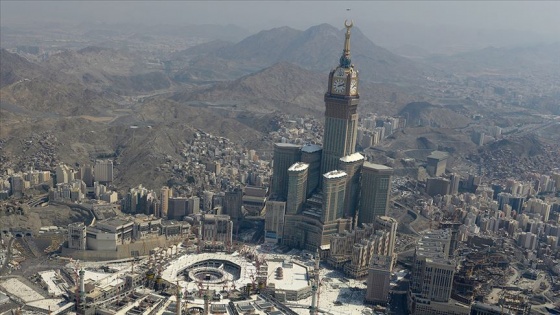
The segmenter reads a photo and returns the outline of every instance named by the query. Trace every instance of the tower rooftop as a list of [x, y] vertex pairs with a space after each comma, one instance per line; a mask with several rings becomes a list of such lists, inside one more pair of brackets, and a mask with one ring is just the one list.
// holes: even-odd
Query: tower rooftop
[[350, 155], [345, 156], [341, 158], [340, 157], [340, 161], [347, 163], [350, 163], [359, 161], [364, 159], [363, 155], [361, 155], [361, 154], [357, 152]]
[[306, 145], [302, 147], [301, 151], [304, 152], [309, 153], [313, 153], [322, 150], [322, 147], [318, 145], [314, 144], [310, 145]]
[[292, 172], [295, 171], [301, 171], [306, 170], [309, 166], [309, 164], [301, 162], [296, 162], [298, 163], [295, 163], [291, 166], [289, 167], [288, 171]]
[[392, 168], [384, 165], [372, 163], [370, 162], [365, 161], [367, 162], [364, 162], [364, 167], [366, 168], [378, 170], [382, 170], [386, 171], [389, 170], [393, 170]]
[[324, 174], [323, 176], [328, 179], [333, 179], [342, 177], [347, 176], [347, 173], [343, 171], [338, 170], [334, 170]]

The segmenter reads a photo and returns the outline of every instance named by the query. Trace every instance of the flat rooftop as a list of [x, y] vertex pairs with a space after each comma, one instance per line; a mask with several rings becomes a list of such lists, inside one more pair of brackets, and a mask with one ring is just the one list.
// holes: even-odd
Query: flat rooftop
[[27, 303], [34, 301], [43, 300], [44, 298], [43, 296], [19, 280], [14, 278], [11, 278], [0, 282], [0, 287], [4, 288], [6, 292], [10, 295], [16, 296], [17, 297], [24, 302]]
[[[267, 260], [268, 270], [268, 278], [267, 283], [274, 283], [277, 290], [281, 290], [290, 291], [303, 289], [309, 285], [308, 280], [307, 268], [304, 266], [294, 262], [291, 262], [287, 264], [283, 261], [277, 261]], [[276, 279], [276, 271], [278, 267], [282, 267], [283, 271], [283, 280]]]
[[449, 156], [450, 155], [446, 152], [442, 151], [434, 151], [426, 158], [432, 159], [443, 160], [448, 158]]
[[340, 157], [340, 161], [347, 163], [358, 162], [356, 161], [364, 160], [364, 157], [359, 153], [357, 152], [350, 155], [345, 156], [341, 158]]
[[43, 282], [47, 285], [49, 294], [53, 296], [59, 296], [65, 293], [65, 291], [60, 288], [55, 281], [58, 277], [58, 276], [54, 270], [48, 270], [50, 271], [38, 272], [41, 277]]
[[318, 145], [312, 144], [314, 145], [306, 145], [301, 148], [301, 151], [304, 152], [309, 153], [313, 153], [322, 150], [322, 147]]
[[284, 148], [300, 148], [300, 145], [293, 144], [289, 143], [275, 143], [274, 145], [275, 147]]
[[383, 165], [369, 162], [365, 161], [367, 162], [364, 162], [364, 168], [367, 168], [382, 171], [392, 171], [393, 169], [393, 168]]
[[323, 176], [328, 179], [340, 178], [348, 175], [347, 174], [347, 173], [343, 171], [338, 170], [334, 170], [324, 174]]
[[299, 172], [297, 171], [303, 171], [309, 168], [309, 164], [301, 162], [297, 162], [288, 168], [288, 171], [294, 172], [293, 171]]

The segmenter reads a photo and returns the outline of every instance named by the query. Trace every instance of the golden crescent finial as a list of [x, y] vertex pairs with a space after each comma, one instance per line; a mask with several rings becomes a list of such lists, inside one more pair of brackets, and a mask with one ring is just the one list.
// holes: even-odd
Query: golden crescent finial
[[354, 21], [350, 20], [350, 24], [348, 24], [348, 20], [345, 20], [344, 24], [347, 29], [348, 27], [348, 29], [353, 27], [353, 22]]

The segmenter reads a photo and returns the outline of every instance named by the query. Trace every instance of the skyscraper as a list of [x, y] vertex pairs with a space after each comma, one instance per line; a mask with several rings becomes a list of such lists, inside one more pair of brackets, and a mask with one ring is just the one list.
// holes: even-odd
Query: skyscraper
[[303, 203], [305, 202], [307, 194], [306, 193], [307, 186], [308, 164], [300, 162], [297, 162], [291, 166], [288, 170], [288, 199], [286, 209], [287, 214], [297, 214], [302, 211]]
[[[364, 157], [355, 151], [357, 136], [357, 108], [359, 100], [358, 87], [358, 72], [350, 60], [350, 30], [353, 23], [345, 23], [346, 28], [343, 52], [337, 65], [329, 74], [327, 90], [324, 97], [325, 103], [325, 123], [323, 147], [316, 145], [306, 145], [302, 147], [291, 144], [276, 144], [274, 148], [274, 159], [271, 201], [286, 201], [284, 223], [276, 222], [277, 216], [267, 216], [265, 225], [269, 227], [281, 227], [284, 231], [275, 231], [284, 245], [306, 249], [312, 251], [319, 250], [324, 257], [330, 245], [331, 238], [340, 233], [354, 230], [356, 223], [356, 214], [362, 209], [362, 221], [373, 223], [375, 215], [385, 215], [389, 197], [392, 169], [384, 166], [369, 163], [365, 166]], [[365, 202], [365, 208], [359, 204]], [[365, 272], [369, 264], [365, 264]]]
[[347, 175], [344, 171], [331, 171], [323, 175], [324, 178], [323, 183], [323, 192], [322, 215], [321, 219], [323, 223], [329, 223], [341, 218], [343, 218], [344, 212], [344, 202], [346, 190], [346, 183]]
[[344, 217], [354, 219], [357, 212], [359, 201], [360, 188], [361, 172], [364, 161], [364, 157], [359, 153], [354, 153], [354, 154], [347, 156], [341, 158], [339, 164], [339, 169], [345, 172], [348, 176], [346, 186], [346, 192], [344, 210]]
[[386, 216], [390, 197], [391, 181], [391, 176], [393, 172], [392, 168], [386, 166], [368, 162], [364, 162], [362, 170], [360, 206], [358, 217], [358, 224], [369, 223], [373, 223], [376, 216]]
[[351, 63], [350, 54], [350, 30], [353, 24], [345, 24], [346, 30], [344, 48], [343, 53], [340, 59], [339, 66], [332, 70], [329, 75], [328, 88], [324, 98], [326, 107], [325, 116], [325, 122], [321, 168], [321, 173], [324, 174], [330, 171], [337, 169], [340, 158], [355, 153], [358, 121], [357, 107], [359, 102], [358, 85], [358, 72]]
[[274, 159], [273, 166], [272, 189], [271, 193], [280, 199], [287, 198], [288, 182], [288, 168], [294, 164], [294, 163], [299, 161], [301, 153], [300, 152], [301, 147], [297, 145], [282, 143], [276, 143], [274, 146]]
[[161, 204], [161, 217], [167, 218], [168, 214], [168, 208], [169, 200], [172, 196], [172, 189], [166, 186], [163, 186], [160, 191], [160, 195], [159, 197]]
[[113, 161], [109, 160], [96, 160], [94, 168], [94, 175], [95, 181], [97, 181], [101, 183], [109, 183], [113, 182]]

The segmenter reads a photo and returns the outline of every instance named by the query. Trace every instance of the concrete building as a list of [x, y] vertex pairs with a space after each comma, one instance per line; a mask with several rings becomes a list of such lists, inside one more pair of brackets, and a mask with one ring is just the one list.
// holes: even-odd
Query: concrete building
[[210, 191], [204, 191], [203, 194], [202, 206], [202, 210], [205, 212], [208, 212], [212, 210], [213, 208], [213, 201], [214, 193]]
[[81, 178], [83, 180], [87, 187], [93, 187], [94, 183], [94, 169], [91, 165], [87, 164], [85, 165], [84, 165], [80, 168]]
[[199, 232], [200, 238], [203, 242], [202, 249], [215, 251], [216, 250], [224, 250], [232, 245], [233, 227], [233, 223], [228, 215], [210, 215], [207, 214], [203, 215], [196, 215], [195, 218], [200, 224]]
[[239, 222], [243, 219], [244, 215], [243, 210], [243, 190], [240, 188], [233, 188], [225, 193], [223, 205], [223, 214], [229, 215], [234, 224], [234, 228], [237, 229]]
[[307, 187], [308, 169], [309, 165], [301, 162], [297, 162], [288, 168], [288, 187], [286, 209], [286, 213], [292, 215], [301, 213], [305, 201], [307, 196]]
[[315, 145], [307, 145], [302, 147], [301, 152], [301, 162], [308, 164], [308, 171], [307, 190], [306, 188], [307, 196], [305, 197], [310, 197], [312, 193], [320, 186], [320, 180], [321, 176], [320, 169], [321, 161], [322, 147]]
[[410, 314], [468, 314], [470, 307], [461, 305], [450, 300], [456, 265], [454, 261], [449, 258], [449, 252], [451, 244], [451, 232], [448, 230], [437, 230], [426, 233], [417, 244], [415, 251], [413, 262], [411, 282], [408, 299]]
[[382, 165], [364, 162], [362, 172], [360, 201], [360, 207], [358, 215], [358, 224], [369, 223], [373, 223], [376, 216], [386, 216], [390, 197], [391, 185], [391, 177], [393, 172], [392, 168]]
[[453, 173], [450, 177], [450, 189], [449, 194], [454, 195], [458, 194], [460, 182], [460, 176], [457, 174]]
[[77, 223], [72, 223], [68, 225], [68, 248], [72, 249], [81, 250], [86, 250], [86, 225], [82, 222], [75, 222]]
[[347, 218], [355, 218], [358, 211], [358, 207], [360, 192], [360, 183], [362, 172], [362, 167], [364, 163], [364, 157], [359, 153], [354, 153], [354, 154], [340, 158], [339, 169], [347, 174], [346, 192], [344, 210], [345, 208], [344, 217]]
[[187, 211], [188, 215], [192, 214], [196, 214], [200, 213], [200, 198], [196, 196], [192, 196], [188, 198], [187, 205]]
[[434, 198], [437, 194], [443, 196], [449, 194], [451, 186], [451, 184], [449, 180], [444, 178], [438, 177], [436, 178], [429, 178], [427, 179], [426, 188], [426, 193]]
[[374, 224], [365, 224], [351, 231], [345, 231], [335, 235], [330, 238], [330, 251], [326, 262], [333, 267], [338, 269], [342, 269], [348, 277], [359, 278], [367, 276], [372, 257], [376, 255], [393, 257], [395, 248], [397, 225], [397, 221], [393, 218], [382, 216], [384, 217], [377, 217]]
[[86, 232], [87, 250], [108, 251], [116, 251], [117, 245], [128, 244], [133, 240], [133, 228], [134, 224], [133, 222], [119, 219], [109, 219], [107, 220], [99, 221], [93, 226], [87, 227]]
[[[314, 251], [320, 249], [322, 258], [328, 256], [331, 238], [346, 230], [351, 231], [360, 221], [358, 213], [362, 215], [362, 222], [373, 223], [375, 215], [385, 215], [389, 199], [391, 168], [369, 163], [366, 170], [363, 156], [355, 152], [358, 132], [359, 74], [350, 61], [350, 33], [351, 25], [347, 25], [346, 38], [344, 44], [344, 51], [337, 66], [329, 73], [327, 89], [324, 97], [325, 105], [325, 119], [323, 145], [306, 145], [300, 148], [296, 145], [278, 144], [274, 146], [274, 162], [271, 200], [286, 201], [286, 212], [281, 242], [285, 245]], [[383, 134], [384, 127], [380, 127], [379, 133]]]
[[433, 151], [427, 158], [427, 164], [426, 169], [429, 175], [435, 177], [441, 176], [445, 173], [448, 156], [448, 152], [438, 151]]
[[94, 168], [94, 175], [95, 181], [97, 181], [101, 183], [112, 183], [113, 181], [113, 161], [111, 160], [96, 160]]
[[184, 217], [188, 215], [188, 198], [186, 197], [173, 197], [168, 199], [168, 212], [167, 219], [172, 220], [176, 220], [181, 221]]
[[386, 305], [389, 297], [391, 275], [393, 264], [393, 257], [391, 256], [374, 255], [371, 260], [368, 273], [367, 284], [367, 289], [365, 299], [367, 303]]
[[64, 183], [68, 183], [75, 179], [75, 171], [68, 166], [68, 165], [62, 163], [57, 166], [55, 173], [56, 177], [56, 184]]
[[333, 222], [344, 217], [344, 204], [346, 193], [347, 174], [344, 171], [334, 170], [323, 175], [323, 193], [322, 212], [321, 221], [324, 223], [328, 223]]
[[281, 199], [287, 197], [288, 189], [288, 168], [300, 160], [301, 155], [300, 150], [301, 146], [283, 143], [276, 143], [274, 146], [274, 159], [273, 166], [272, 189], [271, 193]]
[[265, 242], [280, 243], [282, 239], [284, 229], [284, 225], [286, 209], [286, 202], [282, 201], [270, 201], [266, 201], [265, 227]]
[[245, 186], [243, 189], [242, 205], [248, 216], [261, 216], [265, 208], [267, 198], [267, 194], [268, 190], [262, 187], [249, 186]]
[[172, 189], [166, 186], [164, 186], [160, 189], [159, 202], [160, 200], [161, 210], [161, 217], [166, 218], [168, 218], [168, 208], [169, 200], [172, 196]]

